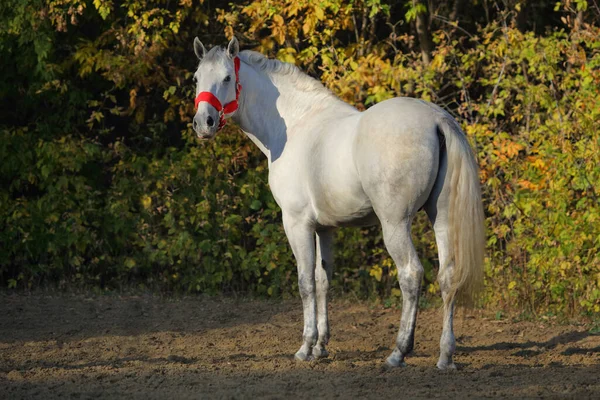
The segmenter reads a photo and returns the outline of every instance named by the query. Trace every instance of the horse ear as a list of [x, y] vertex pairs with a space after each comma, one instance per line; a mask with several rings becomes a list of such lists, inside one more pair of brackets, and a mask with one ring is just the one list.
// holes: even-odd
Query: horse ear
[[228, 45], [227, 52], [230, 58], [234, 58], [238, 55], [239, 51], [239, 43], [236, 37], [234, 36], [231, 40]]
[[195, 54], [199, 60], [203, 59], [206, 53], [206, 50], [202, 43], [198, 38], [199, 37], [195, 37], [193, 44]]

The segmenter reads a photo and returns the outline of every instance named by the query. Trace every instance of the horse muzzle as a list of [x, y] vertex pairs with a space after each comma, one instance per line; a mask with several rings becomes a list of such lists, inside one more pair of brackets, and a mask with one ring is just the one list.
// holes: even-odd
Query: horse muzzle
[[219, 129], [219, 117], [218, 113], [207, 112], [199, 113], [194, 116], [193, 123], [193, 128], [196, 133], [197, 137], [201, 139], [210, 139], [214, 137]]

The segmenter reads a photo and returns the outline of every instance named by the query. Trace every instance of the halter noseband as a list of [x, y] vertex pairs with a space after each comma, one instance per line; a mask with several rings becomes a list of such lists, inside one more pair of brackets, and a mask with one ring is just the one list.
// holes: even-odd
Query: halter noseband
[[239, 81], [240, 58], [236, 56], [234, 59], [234, 63], [236, 82], [236, 99], [228, 103], [223, 107], [218, 98], [210, 92], [203, 92], [199, 93], [195, 100], [195, 108], [197, 108], [200, 102], [206, 102], [213, 106], [218, 111], [220, 120], [219, 123], [218, 130], [220, 130], [225, 126], [226, 122], [225, 115], [228, 115], [234, 112], [238, 109], [238, 103], [239, 97], [242, 87]]

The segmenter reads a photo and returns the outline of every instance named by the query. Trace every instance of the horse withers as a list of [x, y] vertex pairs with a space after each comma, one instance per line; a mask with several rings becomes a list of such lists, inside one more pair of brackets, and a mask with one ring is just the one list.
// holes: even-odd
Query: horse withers
[[396, 98], [384, 101], [362, 112], [337, 98], [318, 81], [306, 75], [293, 65], [269, 59], [256, 52], [239, 50], [238, 40], [234, 37], [226, 48], [214, 47], [208, 52], [196, 37], [193, 48], [200, 62], [195, 74], [197, 110], [193, 120], [193, 128], [199, 138], [213, 138], [230, 117], [268, 158], [270, 188], [282, 212], [284, 228], [297, 262], [299, 287], [304, 317], [303, 343], [295, 355], [298, 360], [326, 357], [329, 332], [327, 297], [333, 266], [333, 229], [340, 226], [356, 226], [381, 225], [385, 245], [396, 265], [403, 299], [401, 322], [395, 348], [386, 361], [389, 366], [400, 366], [413, 347], [418, 303], [423, 270], [411, 238], [411, 223], [418, 210], [423, 208], [433, 224], [440, 261], [438, 277], [444, 304], [444, 312], [438, 369], [454, 368], [455, 337], [453, 331], [453, 311], [457, 298], [470, 298], [481, 285], [483, 278], [482, 266], [485, 240], [484, 219], [477, 164], [466, 137], [457, 122], [443, 109], [425, 101], [409, 98]]

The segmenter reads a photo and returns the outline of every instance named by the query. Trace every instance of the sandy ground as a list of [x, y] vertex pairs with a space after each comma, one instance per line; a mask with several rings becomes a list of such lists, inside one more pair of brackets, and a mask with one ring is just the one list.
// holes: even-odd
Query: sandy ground
[[0, 398], [13, 399], [96, 398], [159, 399], [212, 398], [240, 399], [249, 398], [485, 398], [489, 397], [548, 398], [600, 398], [600, 337], [586, 324], [560, 324], [549, 321], [513, 321], [509, 318], [497, 321], [490, 312], [476, 312], [464, 315], [456, 324], [458, 347], [455, 359], [460, 370], [440, 372], [436, 368], [441, 319], [438, 310], [422, 310], [419, 315], [415, 351], [407, 360], [408, 367], [390, 370], [382, 368], [394, 342], [400, 311], [346, 300], [333, 301], [330, 310], [332, 333], [329, 359], [304, 363], [294, 361], [293, 356], [301, 341], [302, 319], [299, 300], [285, 302], [199, 298], [169, 299], [148, 296], [16, 295], [0, 294]]

